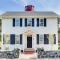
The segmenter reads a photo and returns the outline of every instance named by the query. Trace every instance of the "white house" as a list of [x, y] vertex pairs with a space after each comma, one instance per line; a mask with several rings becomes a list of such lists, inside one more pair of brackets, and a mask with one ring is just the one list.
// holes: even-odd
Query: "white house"
[[25, 7], [25, 11], [23, 12], [7, 12], [1, 15], [2, 19], [2, 44], [1, 49], [4, 50], [12, 50], [16, 48], [18, 48], [22, 51], [21, 52], [25, 50], [32, 50], [36, 51], [38, 47], [39, 48], [43, 48], [45, 50], [49, 50], [47, 51], [52, 50], [58, 50], [58, 15], [56, 13], [48, 11], [34, 11], [34, 6], [30, 5], [29, 5]]

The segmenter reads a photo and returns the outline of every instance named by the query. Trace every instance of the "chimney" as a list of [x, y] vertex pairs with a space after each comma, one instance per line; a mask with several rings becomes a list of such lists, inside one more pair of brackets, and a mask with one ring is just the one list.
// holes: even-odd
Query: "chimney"
[[25, 11], [30, 11], [28, 12], [34, 11], [34, 6], [32, 5], [29, 5], [25, 6]]

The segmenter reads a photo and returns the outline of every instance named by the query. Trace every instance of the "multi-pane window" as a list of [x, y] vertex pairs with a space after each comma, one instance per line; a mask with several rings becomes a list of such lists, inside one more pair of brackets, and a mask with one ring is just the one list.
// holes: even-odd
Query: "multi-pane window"
[[39, 42], [40, 44], [44, 44], [44, 35], [42, 34], [43, 35], [39, 35]]
[[10, 35], [6, 34], [7, 35], [3, 35], [3, 44], [10, 44]]
[[25, 24], [26, 28], [28, 26], [34, 26], [34, 18], [25, 18]]
[[32, 19], [28, 19], [27, 22], [27, 26], [32, 26]]
[[56, 34], [49, 34], [49, 44], [56, 44]]
[[13, 27], [18, 26], [22, 27], [22, 18], [18, 19], [20, 18], [13, 18]]
[[49, 34], [44, 34], [44, 44], [49, 44]]
[[42, 26], [44, 26], [44, 19], [40, 19], [39, 21], [39, 25]]
[[20, 35], [15, 35], [15, 44], [20, 44]]
[[40, 34], [42, 35], [37, 34], [37, 44], [44, 44], [44, 35]]
[[43, 19], [37, 18], [37, 27], [42, 26], [46, 26], [46, 18]]
[[16, 18], [15, 21], [15, 26], [20, 26], [20, 20]]

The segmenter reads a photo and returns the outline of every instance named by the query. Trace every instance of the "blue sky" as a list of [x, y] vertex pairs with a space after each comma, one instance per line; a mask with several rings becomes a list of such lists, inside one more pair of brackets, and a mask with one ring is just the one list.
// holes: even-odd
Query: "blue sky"
[[59, 14], [60, 14], [60, 0], [0, 0], [0, 14], [1, 14], [7, 11], [24, 11], [24, 6], [29, 5], [34, 5], [35, 7], [35, 11], [53, 11]]

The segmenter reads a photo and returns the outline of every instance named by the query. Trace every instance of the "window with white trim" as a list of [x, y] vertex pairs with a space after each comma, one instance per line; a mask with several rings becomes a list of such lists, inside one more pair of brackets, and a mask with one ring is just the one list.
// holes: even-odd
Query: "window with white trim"
[[17, 19], [16, 17], [15, 22], [15, 26], [20, 26], [20, 19]]
[[20, 35], [15, 35], [15, 44], [20, 44]]
[[4, 33], [3, 38], [3, 44], [10, 44], [10, 35], [6, 34], [6, 36]]
[[42, 26], [44, 26], [44, 19], [40, 19], [39, 21], [39, 25]]
[[32, 26], [32, 19], [28, 19], [27, 22], [27, 26]]
[[39, 35], [39, 44], [44, 44], [44, 33], [43, 35]]

